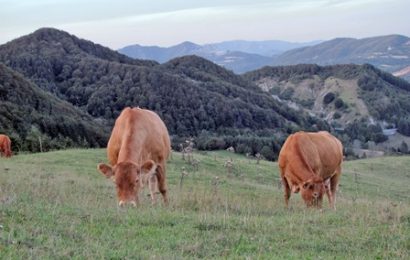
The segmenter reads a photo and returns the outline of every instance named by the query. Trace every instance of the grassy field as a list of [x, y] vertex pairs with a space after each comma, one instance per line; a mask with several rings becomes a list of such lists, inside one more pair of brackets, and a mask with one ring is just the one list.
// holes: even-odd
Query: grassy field
[[[335, 211], [329, 209], [326, 201], [323, 211], [306, 209], [298, 193], [292, 196], [290, 209], [284, 209], [283, 192], [280, 186], [276, 163], [261, 161], [259, 165], [253, 160], [226, 152], [197, 153], [193, 156], [201, 162], [197, 171], [181, 159], [181, 155], [175, 152], [168, 165], [168, 177], [170, 200], [169, 207], [150, 205], [148, 190], [144, 190], [141, 207], [120, 209], [117, 205], [114, 186], [96, 170], [97, 163], [106, 161], [105, 150], [72, 150], [15, 156], [10, 159], [0, 158], [0, 259], [147, 259], [216, 258], [249, 259], [410, 259], [410, 157], [392, 157], [345, 162]], [[230, 156], [234, 162], [234, 168], [230, 174], [223, 165]], [[188, 172], [181, 188], [180, 181], [183, 166]]]

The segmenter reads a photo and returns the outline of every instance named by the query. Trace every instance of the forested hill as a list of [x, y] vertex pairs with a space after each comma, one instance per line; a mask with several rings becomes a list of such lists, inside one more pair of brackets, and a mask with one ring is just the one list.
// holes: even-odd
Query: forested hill
[[[127, 65], [135, 65], [151, 67], [156, 65], [156, 62], [150, 61], [135, 60], [104, 47], [86, 40], [80, 39], [63, 31], [47, 28], [43, 28], [38, 30], [31, 34], [19, 38], [0, 46], [0, 61], [29, 78], [40, 87], [64, 98], [65, 85], [73, 85], [77, 83], [69, 80], [78, 77], [82, 77], [90, 83], [102, 75], [92, 75], [92, 70], [98, 70], [103, 72], [116, 64]], [[83, 75], [83, 70], [84, 66], [93, 67], [86, 71], [89, 75]]]
[[[18, 38], [10, 42], [0, 46], [1, 59], [6, 61], [9, 60], [14, 62], [18, 61], [25, 62], [29, 57], [43, 56], [44, 58], [38, 63], [41, 67], [48, 66], [47, 68], [53, 68], [55, 73], [59, 73], [55, 69], [59, 68], [57, 61], [58, 58], [63, 58], [72, 57], [77, 59], [77, 60], [89, 58], [97, 58], [120, 63], [125, 64], [147, 66], [154, 66], [158, 64], [156, 61], [139, 60], [130, 58], [127, 56], [114, 51], [108, 48], [87, 40], [81, 39], [64, 31], [52, 28], [42, 28], [30, 34]], [[46, 61], [48, 60], [53, 61], [53, 64], [49, 64], [41, 63], [41, 61]], [[16, 63], [12, 66], [17, 66], [20, 64]], [[31, 62], [35, 62], [34, 60], [30, 60]]]
[[[261, 144], [249, 137], [268, 136], [263, 145], [277, 150], [277, 146], [284, 134], [295, 129], [321, 129], [327, 126], [303, 113], [296, 111], [280, 103], [248, 81], [204, 59], [193, 56], [176, 59], [162, 65], [149, 61], [133, 60], [108, 49], [55, 29], [41, 29], [33, 33], [0, 46], [0, 61], [6, 64], [43, 89], [81, 109], [96, 118], [104, 118], [110, 127], [114, 120], [125, 106], [138, 106], [154, 110], [163, 118], [173, 136], [201, 136], [203, 148], [224, 148], [229, 145], [238, 145], [239, 139], [256, 143], [250, 152], [256, 152], [261, 149]], [[223, 140], [212, 139], [217, 133]], [[235, 137], [229, 139], [221, 136]]]
[[105, 145], [107, 138], [107, 134], [108, 128], [95, 120], [89, 115], [70, 104], [57, 98], [41, 89], [27, 80], [20, 74], [0, 63], [0, 133], [6, 133], [11, 137], [14, 150], [25, 150], [40, 151], [39, 139], [43, 140], [41, 149], [45, 150], [77, 146], [84, 146], [101, 147]]
[[[307, 114], [301, 114], [285, 105], [282, 104], [265, 93], [255, 84], [205, 59], [195, 56], [186, 56], [174, 59], [160, 66], [176, 74], [193, 83], [199, 88], [211, 93], [217, 93], [228, 98], [227, 103], [215, 104], [215, 115], [224, 116], [230, 121], [235, 118], [239, 119], [235, 127], [242, 128], [245, 126], [247, 128], [262, 129], [271, 120], [279, 124], [278, 127], [285, 126], [279, 123], [285, 119], [309, 129], [309, 123], [307, 123]], [[275, 116], [270, 120], [266, 121], [264, 114], [269, 115], [273, 111], [279, 115], [279, 117]], [[255, 128], [251, 124], [255, 123], [259, 126]], [[246, 105], [251, 109], [244, 109]], [[244, 110], [248, 110], [252, 114], [249, 114]], [[251, 118], [256, 119], [254, 123]], [[255, 118], [258, 113], [258, 118]]]
[[382, 134], [382, 128], [397, 128], [400, 133], [410, 136], [410, 83], [402, 79], [380, 70], [369, 64], [361, 65], [344, 65], [322, 66], [307, 64], [290, 66], [268, 67], [243, 75], [246, 79], [253, 82], [266, 91], [276, 96], [284, 103], [292, 102], [302, 109], [310, 112], [325, 120], [336, 128], [343, 129], [350, 140], [357, 139], [366, 142], [370, 140], [380, 142], [386, 139]]

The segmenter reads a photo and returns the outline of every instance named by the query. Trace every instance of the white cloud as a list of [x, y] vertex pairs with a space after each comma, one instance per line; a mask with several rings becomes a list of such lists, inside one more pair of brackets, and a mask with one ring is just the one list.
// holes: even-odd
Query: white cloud
[[[133, 1], [129, 0], [117, 1], [113, 7], [113, 1], [101, 0], [79, 5], [77, 1], [59, 1], [43, 0], [33, 0], [31, 5], [0, 5], [6, 7], [0, 10], [2, 21], [0, 25], [0, 43], [23, 34], [29, 33], [40, 27], [56, 27], [90, 40], [116, 48], [135, 43], [167, 46], [187, 40], [202, 43], [234, 39], [262, 40], [273, 39], [304, 41], [346, 36], [361, 37], [393, 33], [410, 34], [410, 19], [406, 11], [410, 9], [410, 0], [392, 0], [388, 1], [376, 0], [283, 0], [276, 1], [260, 0], [255, 1], [239, 0], [220, 1], [212, 0], [183, 1], [179, 0], [145, 1], [139, 0]], [[24, 19], [14, 13], [17, 9], [22, 11]], [[28, 1], [8, 1], [7, 2], [27, 3]]]

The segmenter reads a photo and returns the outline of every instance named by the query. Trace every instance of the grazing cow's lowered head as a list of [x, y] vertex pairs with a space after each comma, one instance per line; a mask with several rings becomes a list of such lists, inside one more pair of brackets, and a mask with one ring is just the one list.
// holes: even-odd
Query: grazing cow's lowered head
[[6, 135], [0, 134], [0, 156], [11, 157], [12, 155], [11, 146], [11, 142], [10, 138]]
[[301, 195], [305, 203], [308, 207], [321, 207], [322, 205], [323, 196], [326, 190], [325, 182], [320, 177], [314, 176], [312, 178], [302, 183], [300, 186]]
[[99, 164], [97, 168], [102, 174], [108, 178], [111, 178], [116, 185], [117, 195], [119, 206], [122, 206], [128, 203], [134, 206], [136, 206], [138, 202], [138, 196], [139, 190], [143, 185], [144, 180], [146, 176], [151, 176], [155, 175], [157, 166], [154, 161], [148, 159], [141, 167], [135, 163], [127, 161], [125, 162], [121, 162], [112, 167], [106, 164]]

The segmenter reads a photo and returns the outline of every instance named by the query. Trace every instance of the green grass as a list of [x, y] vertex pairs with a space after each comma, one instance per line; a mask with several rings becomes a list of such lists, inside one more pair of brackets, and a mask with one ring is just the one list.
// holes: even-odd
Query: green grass
[[[38, 154], [19, 155], [8, 159], [0, 158], [0, 259], [102, 259], [134, 259], [138, 258], [171, 259], [191, 258], [270, 259], [410, 259], [410, 157], [391, 157], [345, 162], [337, 204], [337, 211], [330, 210], [326, 201], [323, 211], [306, 209], [299, 194], [292, 194], [290, 210], [284, 209], [283, 192], [279, 185], [277, 163], [262, 161], [257, 165], [255, 161], [227, 152], [198, 153], [194, 155], [200, 162], [199, 170], [195, 171], [181, 159], [181, 155], [175, 152], [168, 166], [168, 177], [170, 200], [170, 206], [151, 206], [147, 190], [143, 191], [141, 207], [121, 209], [117, 207], [114, 185], [96, 170], [97, 163], [106, 161], [105, 150], [69, 150]], [[229, 157], [233, 158], [235, 166], [229, 177], [223, 163]], [[186, 167], [189, 173], [184, 180], [182, 189], [179, 185], [182, 167]]]

